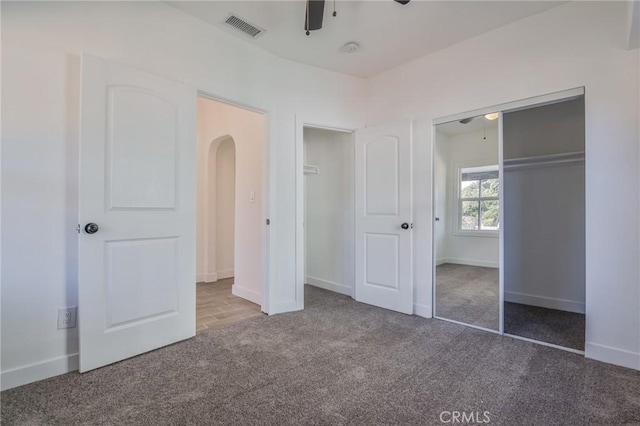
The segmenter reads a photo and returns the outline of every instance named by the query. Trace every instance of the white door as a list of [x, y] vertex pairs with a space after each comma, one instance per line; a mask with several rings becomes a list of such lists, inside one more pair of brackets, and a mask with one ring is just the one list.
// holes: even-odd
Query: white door
[[[83, 55], [82, 62], [79, 245], [79, 315], [80, 371], [84, 372], [188, 338], [195, 335], [195, 260], [196, 146], [195, 131], [196, 92], [179, 83], [89, 55]], [[92, 231], [90, 223], [98, 226]]]
[[355, 231], [356, 245], [355, 255], [356, 273], [355, 297], [357, 301], [408, 314], [413, 314], [412, 247], [412, 212], [411, 161], [412, 138], [410, 120], [363, 129], [356, 131], [355, 161], [356, 213]]

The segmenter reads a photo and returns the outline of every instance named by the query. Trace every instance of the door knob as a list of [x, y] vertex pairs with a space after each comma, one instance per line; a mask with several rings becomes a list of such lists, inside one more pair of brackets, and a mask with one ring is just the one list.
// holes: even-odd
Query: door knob
[[402, 223], [401, 225], [401, 228], [405, 230], [409, 229], [409, 224], [405, 222], [406, 223]]
[[99, 229], [98, 225], [94, 223], [89, 223], [85, 225], [84, 229], [87, 234], [95, 234]]

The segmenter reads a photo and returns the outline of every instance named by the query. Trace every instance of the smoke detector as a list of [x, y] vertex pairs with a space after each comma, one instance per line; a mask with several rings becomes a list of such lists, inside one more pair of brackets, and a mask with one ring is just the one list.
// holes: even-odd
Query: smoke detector
[[360, 46], [355, 42], [348, 42], [342, 47], [342, 51], [343, 51], [347, 53], [353, 53], [357, 52], [360, 48]]

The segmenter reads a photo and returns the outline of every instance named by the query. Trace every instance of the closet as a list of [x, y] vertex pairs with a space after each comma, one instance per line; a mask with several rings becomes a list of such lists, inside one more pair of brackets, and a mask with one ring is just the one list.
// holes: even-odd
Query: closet
[[[304, 245], [305, 249], [304, 264], [304, 280], [305, 284], [317, 287], [347, 295], [353, 296], [355, 270], [354, 261], [354, 150], [353, 133], [305, 126], [303, 131], [304, 185]], [[308, 298], [312, 292], [306, 292]]]
[[585, 104], [583, 87], [566, 91], [434, 120], [433, 159], [433, 210], [434, 314], [437, 318], [581, 353], [585, 347], [586, 310], [585, 211]]
[[583, 351], [585, 342], [585, 139], [584, 97], [542, 106], [504, 113], [503, 117], [504, 225], [504, 333], [510, 334], [572, 349]]

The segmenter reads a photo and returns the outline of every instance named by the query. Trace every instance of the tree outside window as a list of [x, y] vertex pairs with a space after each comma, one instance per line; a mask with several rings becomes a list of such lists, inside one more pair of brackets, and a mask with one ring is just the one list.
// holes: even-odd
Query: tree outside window
[[469, 168], [461, 169], [460, 178], [460, 191], [459, 206], [460, 216], [459, 229], [462, 231], [497, 231], [499, 227], [499, 179], [497, 166], [491, 166], [489, 167]]

